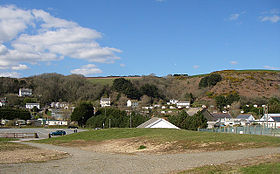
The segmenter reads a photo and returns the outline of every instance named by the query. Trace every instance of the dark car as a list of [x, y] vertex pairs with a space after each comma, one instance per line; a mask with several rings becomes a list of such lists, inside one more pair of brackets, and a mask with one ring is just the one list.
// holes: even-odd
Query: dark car
[[71, 125], [67, 127], [69, 128], [67, 129], [78, 129], [78, 127], [73, 125]]
[[50, 135], [54, 136], [59, 135], [64, 136], [62, 135], [66, 135], [66, 132], [63, 130], [58, 130], [54, 132], [51, 132]]

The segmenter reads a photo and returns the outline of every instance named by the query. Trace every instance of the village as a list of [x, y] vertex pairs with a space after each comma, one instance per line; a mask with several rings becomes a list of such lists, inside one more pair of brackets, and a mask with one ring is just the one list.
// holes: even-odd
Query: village
[[[207, 129], [210, 129], [224, 127], [240, 127], [257, 126], [265, 128], [280, 129], [280, 113], [268, 113], [268, 105], [257, 106], [259, 105], [253, 105], [254, 108], [262, 108], [263, 111], [257, 119], [253, 114], [244, 113], [243, 109], [237, 116], [233, 117], [229, 111], [230, 105], [225, 106], [223, 112], [219, 113], [217, 109], [215, 109], [213, 105], [207, 107], [206, 105], [201, 105], [201, 107], [192, 107], [190, 101], [181, 101], [174, 99], [172, 99], [164, 104], [156, 104], [148, 106], [143, 106], [136, 100], [127, 100], [127, 105], [123, 109], [130, 115], [132, 111], [147, 115], [152, 114], [151, 118], [158, 117], [168, 122], [168, 116], [176, 114], [184, 110], [191, 117], [200, 111], [207, 120]], [[1, 118], [1, 126], [15, 126], [19, 127], [30, 126], [40, 127], [51, 126], [62, 126], [77, 125], [76, 121], [71, 121], [71, 115], [75, 108], [75, 105], [67, 102], [51, 102], [49, 105], [43, 106], [38, 103], [25, 103], [25, 107], [23, 108], [31, 113], [32, 119], [25, 120], [16, 118], [17, 119], [11, 120]], [[100, 108], [111, 108], [111, 98], [101, 98], [98, 106], [92, 108], [94, 113]], [[19, 89], [18, 97], [32, 97], [32, 89], [24, 88]], [[4, 107], [9, 101], [5, 98], [1, 98], [0, 103], [0, 107]], [[160, 128], [174, 128], [169, 124], [165, 126], [161, 125]], [[247, 107], [251, 107], [248, 104]]]

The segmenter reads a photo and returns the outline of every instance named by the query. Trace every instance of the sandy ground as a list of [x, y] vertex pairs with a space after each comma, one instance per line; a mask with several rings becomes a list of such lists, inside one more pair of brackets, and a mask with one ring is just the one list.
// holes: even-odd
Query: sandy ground
[[19, 149], [11, 151], [7, 151], [1, 152], [0, 159], [0, 164], [10, 164], [15, 163], [34, 162], [45, 162], [45, 161], [61, 159], [69, 156], [69, 154], [65, 152], [60, 151], [41, 149], [36, 148], [32, 149]]

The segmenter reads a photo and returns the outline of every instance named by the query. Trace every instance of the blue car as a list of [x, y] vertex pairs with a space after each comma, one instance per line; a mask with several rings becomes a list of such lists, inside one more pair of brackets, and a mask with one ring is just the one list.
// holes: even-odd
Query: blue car
[[60, 136], [66, 135], [66, 132], [63, 130], [56, 130], [55, 132], [51, 132], [50, 134], [51, 136], [62, 135]]

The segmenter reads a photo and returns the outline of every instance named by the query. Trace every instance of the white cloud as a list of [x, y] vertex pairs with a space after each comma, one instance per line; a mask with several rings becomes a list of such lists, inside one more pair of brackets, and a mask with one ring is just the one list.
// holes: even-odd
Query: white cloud
[[236, 61], [231, 61], [230, 64], [235, 65], [239, 63]]
[[201, 66], [197, 65], [194, 65], [193, 68], [195, 69], [197, 69]]
[[5, 77], [18, 78], [21, 76], [19, 73], [15, 72], [0, 72], [0, 77]]
[[268, 21], [272, 23], [278, 23], [276, 22], [280, 21], [280, 16], [278, 14], [280, 13], [279, 9], [272, 9], [269, 11], [264, 12], [262, 13], [266, 16], [260, 16], [259, 18], [261, 22], [265, 22]]
[[97, 67], [96, 65], [92, 64], [87, 64], [89, 65], [85, 65], [80, 68], [72, 70], [71, 71], [72, 74], [81, 74], [85, 76], [90, 75], [101, 73], [102, 73], [102, 70]]
[[229, 20], [237, 20], [239, 18], [240, 14], [236, 13], [237, 14], [231, 14], [229, 18]]
[[14, 66], [10, 69], [15, 70], [23, 70], [28, 69], [28, 66], [26, 65], [21, 64], [17, 66]]
[[167, 0], [154, 0], [158, 2], [163, 2]]
[[121, 53], [121, 50], [114, 48], [100, 46], [96, 40], [102, 38], [102, 34], [96, 30], [79, 26], [77, 23], [55, 17], [48, 13], [42, 10], [33, 9], [31, 10], [23, 10], [13, 6], [0, 6], [0, 69], [11, 69], [18, 66], [23, 63], [37, 64], [38, 62], [45, 61], [47, 62], [60, 60], [68, 57], [76, 59], [82, 59], [91, 62], [108, 63], [112, 63], [120, 58], [116, 56], [116, 53]]
[[272, 23], [278, 23], [276, 22], [280, 21], [280, 16], [276, 15], [272, 15], [274, 16], [264, 16], [260, 17], [261, 22], [265, 22], [268, 21]]
[[266, 65], [267, 66], [264, 66], [265, 69], [274, 70], [280, 70], [280, 67], [274, 67]]
[[125, 67], [127, 65], [123, 64], [120, 64], [120, 67]]

